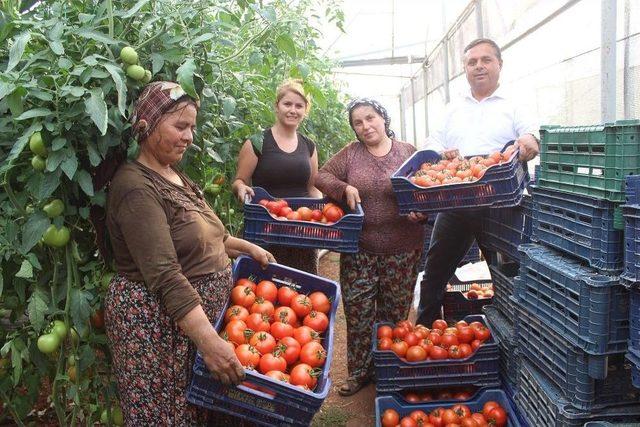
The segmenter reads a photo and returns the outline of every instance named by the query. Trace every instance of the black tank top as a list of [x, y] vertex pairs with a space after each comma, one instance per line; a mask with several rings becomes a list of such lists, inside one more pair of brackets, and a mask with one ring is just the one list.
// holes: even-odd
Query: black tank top
[[311, 171], [309, 159], [314, 154], [315, 146], [313, 142], [297, 132], [298, 144], [296, 150], [289, 154], [279, 148], [273, 136], [271, 129], [266, 129], [263, 134], [263, 144], [261, 153], [253, 147], [255, 155], [259, 158], [252, 177], [252, 185], [262, 187], [275, 197], [308, 197], [307, 185], [309, 180]]

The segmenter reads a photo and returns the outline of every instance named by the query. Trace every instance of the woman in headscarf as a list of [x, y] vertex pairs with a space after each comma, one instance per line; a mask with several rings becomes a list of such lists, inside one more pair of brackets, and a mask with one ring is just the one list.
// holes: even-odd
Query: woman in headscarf
[[231, 345], [217, 334], [211, 323], [222, 310], [232, 288], [230, 256], [246, 253], [265, 266], [274, 260], [270, 253], [253, 244], [229, 235], [221, 222], [206, 202], [200, 189], [184, 174], [175, 167], [193, 141], [199, 104], [175, 82], [155, 82], [146, 86], [137, 100], [132, 120], [133, 133], [140, 145], [140, 151], [135, 161], [122, 164], [111, 181], [108, 193], [106, 220], [117, 273], [111, 281], [105, 302], [106, 331], [108, 336], [125, 424], [132, 426], [165, 425], [203, 425], [207, 423], [208, 411], [186, 403], [186, 389], [189, 384], [196, 349], [200, 352], [206, 365], [213, 377], [225, 384], [236, 384], [243, 380], [244, 372]]
[[413, 146], [395, 139], [386, 109], [376, 101], [369, 99], [357, 99], [348, 105], [349, 122], [357, 137], [357, 141], [352, 142], [331, 158], [319, 171], [315, 184], [318, 189], [336, 200], [344, 200], [353, 210], [357, 203], [361, 203], [364, 213], [364, 222], [359, 244], [359, 252], [355, 254], [340, 254], [340, 278], [342, 297], [347, 324], [348, 380], [339, 390], [340, 395], [346, 396], [354, 394], [371, 381], [373, 373], [371, 346], [372, 329], [375, 322], [396, 322], [407, 318], [412, 300], [415, 281], [422, 249], [424, 232], [421, 223], [425, 218], [422, 214], [411, 213], [407, 216], [401, 216], [391, 185], [390, 177], [415, 150]]

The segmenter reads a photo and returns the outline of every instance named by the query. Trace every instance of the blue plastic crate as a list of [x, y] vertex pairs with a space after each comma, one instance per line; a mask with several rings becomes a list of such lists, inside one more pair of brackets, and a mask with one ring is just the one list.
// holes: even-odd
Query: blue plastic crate
[[[528, 206], [524, 205], [530, 203], [530, 196], [524, 195], [522, 204], [518, 206], [495, 209], [490, 209], [488, 214], [482, 219], [482, 226], [484, 233], [483, 240], [483, 244], [486, 248], [500, 253], [510, 259], [518, 261], [519, 254], [516, 248], [521, 244], [530, 242], [530, 237], [531, 233], [525, 235], [526, 213], [525, 211]], [[530, 230], [531, 224], [528, 225]], [[524, 201], [528, 198], [528, 202]]]
[[492, 283], [490, 280], [481, 280], [465, 282], [460, 282], [454, 274], [450, 282], [451, 288], [448, 288], [445, 292], [443, 300], [443, 310], [444, 318], [447, 322], [451, 322], [461, 320], [469, 315], [476, 314], [482, 314], [482, 308], [492, 302], [492, 298], [472, 299], [467, 298], [463, 293], [469, 290], [472, 284], [476, 283], [482, 286], [486, 286]]
[[[345, 212], [344, 217], [332, 224], [325, 224], [318, 222], [287, 220], [280, 220], [273, 218], [266, 208], [256, 202], [264, 200], [275, 200], [267, 191], [259, 187], [253, 187], [255, 195], [252, 199], [254, 203], [246, 202], [244, 206], [244, 239], [260, 245], [284, 245], [292, 247], [327, 249], [338, 252], [351, 253], [359, 252], [359, 237], [362, 229], [364, 214], [359, 204], [356, 210], [352, 211], [344, 204], [338, 203]], [[311, 209], [321, 209], [330, 199], [296, 198], [285, 198], [291, 208], [295, 210], [300, 207], [305, 206]]]
[[[485, 403], [489, 401], [494, 401], [500, 404], [504, 408], [508, 415], [507, 427], [516, 427], [523, 426], [517, 414], [516, 409], [508, 398], [504, 391], [497, 389], [490, 389], [484, 391], [474, 399], [464, 403], [466, 404], [472, 412], [481, 412]], [[439, 402], [415, 405], [411, 405], [405, 404], [390, 396], [377, 397], [375, 403], [376, 427], [381, 427], [380, 419], [385, 410], [389, 409], [393, 409], [397, 411], [401, 418], [408, 415], [415, 410], [422, 410], [428, 414], [432, 411], [442, 406], [447, 407]]]
[[385, 325], [394, 326], [390, 323], [378, 323], [374, 326], [372, 344], [372, 348], [376, 378], [376, 392], [381, 393], [386, 393], [414, 388], [429, 387], [467, 386], [488, 387], [499, 385], [499, 353], [496, 335], [486, 321], [485, 315], [471, 315], [464, 318], [468, 323], [479, 321], [486, 325], [491, 330], [491, 337], [473, 354], [465, 359], [428, 360], [417, 362], [410, 362], [403, 360], [390, 350], [378, 350], [377, 345], [377, 331], [380, 326]]
[[640, 175], [630, 175], [625, 178], [625, 196], [626, 204], [633, 205], [640, 204]]
[[494, 306], [490, 305], [483, 308], [487, 321], [497, 335], [500, 355], [500, 370], [502, 377], [508, 384], [511, 389], [517, 389], [519, 371], [520, 355], [516, 333], [513, 326]]
[[608, 201], [586, 196], [538, 187], [533, 187], [533, 235], [532, 240], [543, 243], [584, 260], [591, 266], [604, 271], [619, 272], [623, 267], [623, 231], [614, 228], [614, 214], [617, 204]]
[[519, 340], [519, 347], [522, 357], [542, 371], [557, 386], [564, 397], [575, 408], [587, 410], [628, 402], [640, 403], [640, 393], [631, 385], [631, 365], [625, 362], [624, 353], [618, 353], [606, 356], [589, 355], [576, 346], [572, 345], [523, 307], [518, 307], [517, 322], [516, 328]]
[[624, 239], [624, 270], [621, 275], [621, 279], [631, 286], [640, 287], [640, 204], [629, 204], [622, 207], [625, 226]]
[[[236, 260], [233, 269], [233, 279], [253, 276], [256, 281], [271, 280], [278, 286], [286, 284], [301, 293], [307, 294], [316, 291], [323, 291], [332, 302], [329, 318], [329, 326], [322, 336], [327, 355], [322, 374], [318, 378], [317, 386], [312, 392], [283, 382], [276, 381], [256, 371], [246, 370], [246, 380], [241, 386], [226, 386], [213, 379], [205, 366], [201, 356], [197, 353], [193, 369], [194, 374], [187, 392], [187, 400], [192, 404], [229, 413], [261, 425], [298, 426], [308, 425], [328, 394], [331, 386], [329, 371], [332, 359], [335, 317], [340, 298], [340, 288], [337, 282], [326, 279], [288, 267], [276, 264], [269, 264], [265, 270], [251, 258], [243, 255]], [[222, 328], [224, 314], [230, 303], [228, 301], [214, 325], [218, 332]]]
[[518, 248], [522, 252], [519, 276], [514, 279], [514, 296], [518, 302], [572, 344], [593, 355], [617, 353], [625, 350], [629, 333], [629, 321], [628, 317], [629, 301], [628, 291], [621, 285], [617, 276], [605, 276], [575, 260], [567, 258], [552, 249], [534, 244], [525, 244]]
[[512, 322], [515, 317], [515, 310], [510, 298], [513, 294], [513, 278], [518, 274], [518, 264], [514, 263], [509, 263], [501, 266], [489, 265], [489, 270], [493, 281], [494, 295], [492, 305], [504, 315], [509, 322]]
[[521, 206], [523, 207], [524, 221], [523, 232], [522, 243], [527, 243], [531, 241], [532, 232], [533, 226], [533, 202], [532, 198], [530, 194], [524, 194]]
[[618, 405], [595, 411], [587, 411], [576, 408], [566, 401], [557, 387], [541, 372], [527, 361], [523, 359], [521, 367], [519, 388], [515, 396], [515, 402], [521, 414], [529, 425], [539, 427], [582, 427], [586, 422], [593, 421], [624, 422], [640, 422], [640, 407], [637, 403]]
[[629, 309], [629, 320], [630, 324], [629, 343], [629, 349], [634, 351], [640, 353], [640, 288], [633, 287], [629, 291], [630, 300]]
[[524, 189], [529, 182], [529, 175], [525, 164], [518, 161], [518, 151], [517, 149], [509, 162], [489, 167], [481, 178], [474, 182], [442, 185], [434, 187], [423, 188], [412, 183], [409, 179], [420, 167], [424, 162], [438, 162], [441, 158], [437, 152], [430, 150], [422, 150], [416, 152], [408, 159], [402, 165], [391, 177], [392, 186], [397, 199], [401, 215], [413, 212], [421, 212], [430, 213], [482, 207], [501, 207], [516, 206], [521, 202]]
[[631, 364], [632, 374], [632, 383], [636, 388], [640, 389], [640, 351], [637, 351], [630, 349], [626, 356]]

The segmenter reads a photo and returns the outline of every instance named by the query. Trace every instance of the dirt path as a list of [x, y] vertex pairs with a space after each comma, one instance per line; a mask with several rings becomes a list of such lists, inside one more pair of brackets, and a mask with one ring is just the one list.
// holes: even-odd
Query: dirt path
[[[334, 331], [334, 351], [330, 374], [332, 382], [332, 386], [328, 396], [313, 422], [313, 427], [328, 426], [336, 427], [340, 426], [355, 427], [375, 425], [374, 420], [374, 412], [376, 392], [374, 383], [369, 385], [351, 397], [341, 397], [337, 391], [347, 377], [346, 344], [346, 326], [344, 313], [341, 304], [337, 313]], [[339, 281], [339, 253], [330, 253], [321, 258], [319, 268], [319, 275], [333, 280]]]

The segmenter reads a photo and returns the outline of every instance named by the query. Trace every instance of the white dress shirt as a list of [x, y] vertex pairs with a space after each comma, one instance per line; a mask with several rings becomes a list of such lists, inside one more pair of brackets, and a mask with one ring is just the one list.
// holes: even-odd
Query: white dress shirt
[[525, 134], [532, 134], [539, 140], [539, 133], [538, 126], [532, 118], [515, 100], [505, 89], [499, 87], [492, 95], [480, 101], [473, 97], [470, 89], [461, 98], [451, 102], [447, 107], [443, 122], [438, 125], [427, 139], [424, 149], [440, 152], [447, 150], [458, 149], [462, 156], [483, 155], [502, 149], [507, 142], [514, 140]]

